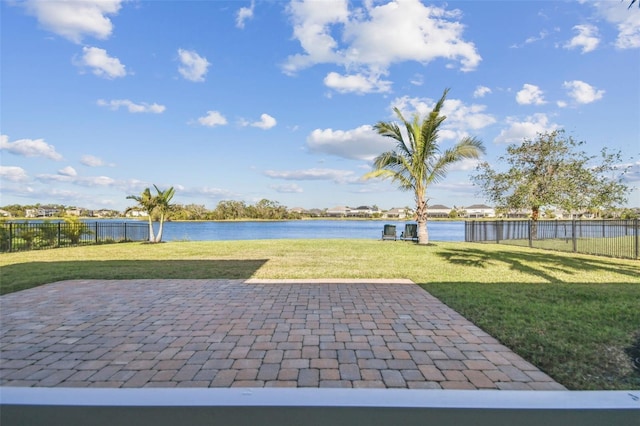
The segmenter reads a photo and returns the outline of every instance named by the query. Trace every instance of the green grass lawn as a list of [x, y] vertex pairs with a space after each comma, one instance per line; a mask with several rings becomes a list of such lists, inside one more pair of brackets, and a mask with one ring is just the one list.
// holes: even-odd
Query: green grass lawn
[[439, 242], [429, 246], [420, 246], [406, 242], [359, 240], [260, 240], [256, 241], [176, 242], [158, 244], [129, 243], [4, 254], [0, 255], [0, 293], [7, 293], [65, 279], [208, 278], [410, 278], [570, 389], [640, 389], [640, 372], [633, 368], [632, 359], [640, 356], [640, 262], [536, 250], [523, 247], [482, 244]]

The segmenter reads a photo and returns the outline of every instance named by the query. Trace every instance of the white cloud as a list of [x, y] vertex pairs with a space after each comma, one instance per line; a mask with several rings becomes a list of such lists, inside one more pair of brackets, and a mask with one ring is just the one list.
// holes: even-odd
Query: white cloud
[[617, 170], [627, 170], [623, 177], [624, 181], [629, 183], [636, 184], [640, 183], [640, 161], [636, 161], [631, 163], [626, 163], [618, 165]]
[[525, 40], [525, 44], [530, 44], [544, 39], [549, 35], [548, 31], [544, 30], [541, 30], [537, 36], [533, 36], [529, 37]]
[[481, 98], [488, 94], [492, 94], [492, 90], [488, 87], [484, 86], [479, 85], [481, 86], [477, 86], [473, 94], [474, 99], [475, 98]]
[[324, 84], [328, 87], [340, 93], [356, 93], [360, 94], [371, 93], [380, 93], [389, 92], [391, 89], [391, 82], [386, 80], [381, 80], [379, 75], [370, 75], [366, 76], [362, 74], [344, 75], [335, 72], [331, 72], [324, 78]]
[[264, 113], [265, 114], [261, 114], [260, 121], [254, 122], [250, 124], [251, 126], [260, 128], [266, 130], [274, 127], [277, 123], [276, 119], [268, 114]]
[[600, 41], [597, 27], [590, 24], [586, 24], [582, 25], [577, 25], [572, 28], [579, 33], [563, 46], [568, 49], [581, 48], [583, 54], [592, 51], [596, 49]]
[[280, 193], [302, 193], [304, 192], [302, 188], [298, 185], [296, 184], [287, 184], [283, 185], [272, 185], [269, 187]]
[[538, 86], [530, 84], [524, 84], [522, 89], [517, 93], [516, 98], [517, 103], [523, 105], [533, 104], [536, 105], [541, 105], [545, 103], [543, 93], [541, 89]]
[[236, 18], [236, 27], [242, 29], [243, 29], [245, 25], [245, 21], [253, 18], [253, 15], [255, 6], [255, 2], [256, 1], [252, 0], [250, 7], [243, 7], [238, 10]]
[[216, 111], [208, 111], [206, 116], [197, 119], [198, 123], [204, 126], [210, 127], [214, 127], [220, 125], [226, 125], [227, 122], [226, 118]]
[[389, 139], [381, 136], [369, 125], [364, 125], [354, 129], [345, 131], [328, 129], [317, 129], [311, 132], [307, 138], [307, 145], [311, 151], [329, 154], [344, 158], [370, 161], [383, 152], [393, 149], [396, 145]]
[[286, 73], [293, 74], [299, 70], [320, 63], [342, 62], [341, 55], [334, 51], [338, 44], [331, 34], [331, 26], [347, 22], [349, 15], [347, 0], [315, 1], [293, 0], [287, 8], [293, 22], [294, 38], [299, 41], [306, 54], [297, 54], [289, 57], [283, 67]]
[[98, 186], [105, 187], [114, 187], [119, 183], [112, 178], [105, 176], [93, 176], [83, 177], [72, 174], [61, 173], [62, 170], [55, 174], [42, 174], [35, 176], [38, 180], [44, 183], [52, 182], [61, 182], [72, 183], [76, 185], [88, 187], [94, 187]]
[[[538, 33], [538, 35], [529, 37], [522, 43], [512, 45], [510, 48], [521, 48], [528, 44], [530, 44], [546, 39], [549, 35], [550, 34], [548, 30], [544, 29]], [[558, 29], [557, 28], [552, 31], [558, 31]]]
[[347, 183], [359, 181], [361, 177], [357, 177], [353, 171], [330, 169], [314, 168], [310, 169], [287, 171], [282, 171], [268, 170], [263, 173], [268, 177], [289, 180], [329, 180], [338, 183]]
[[477, 104], [465, 105], [461, 100], [453, 99], [446, 99], [442, 109], [442, 114], [448, 117], [443, 124], [444, 128], [456, 129], [460, 132], [465, 132], [468, 130], [478, 130], [495, 123], [496, 119], [491, 115], [485, 113], [486, 106]]
[[568, 90], [568, 95], [576, 102], [580, 104], [586, 104], [591, 103], [602, 98], [605, 92], [604, 90], [598, 90], [594, 87], [582, 81], [575, 80], [573, 81], [564, 81], [563, 87]]
[[120, 62], [118, 58], [111, 57], [107, 54], [106, 50], [94, 47], [85, 47], [83, 49], [83, 55], [81, 60], [76, 63], [76, 65], [90, 67], [95, 75], [109, 79], [124, 77], [127, 73], [124, 65]]
[[120, 99], [107, 101], [99, 98], [96, 105], [106, 107], [112, 110], [117, 110], [121, 107], [125, 107], [131, 113], [152, 113], [159, 114], [164, 112], [166, 108], [164, 105], [160, 105], [156, 103], [150, 104], [142, 102], [137, 104], [127, 99]]
[[73, 167], [69, 166], [59, 170], [58, 173], [59, 174], [64, 176], [68, 176], [73, 177], [77, 176], [77, 172], [76, 171]]
[[105, 176], [98, 176], [96, 177], [88, 177], [80, 179], [81, 184], [89, 186], [113, 186], [116, 182], [115, 180], [109, 177]]
[[603, 18], [609, 23], [615, 26], [618, 30], [618, 34], [615, 43], [615, 47], [619, 49], [625, 49], [640, 48], [640, 12], [635, 8], [629, 11], [627, 7], [621, 7], [620, 2], [607, 1], [589, 2], [595, 8], [598, 16]]
[[526, 118], [524, 121], [518, 121], [518, 119], [513, 117], [508, 117], [506, 121], [509, 127], [501, 131], [498, 137], [493, 140], [497, 143], [510, 143], [521, 142], [525, 139], [531, 139], [536, 138], [537, 134], [552, 131], [558, 128], [560, 125], [553, 123], [549, 123], [549, 120], [546, 114], [539, 113]]
[[84, 166], [95, 167], [104, 166], [105, 164], [103, 160], [97, 157], [90, 155], [83, 155], [80, 160], [81, 164], [86, 165]]
[[29, 13], [35, 16], [42, 27], [75, 43], [80, 43], [85, 36], [90, 36], [100, 39], [106, 39], [112, 34], [113, 24], [107, 15], [116, 15], [120, 9], [123, 0], [71, 0], [59, 1], [27, 0], [24, 5]]
[[[442, 125], [440, 135], [441, 140], [456, 140], [468, 136], [472, 133], [495, 123], [496, 119], [492, 115], [485, 113], [486, 107], [485, 105], [476, 104], [466, 105], [459, 99], [446, 99], [440, 114], [447, 116], [447, 118]], [[394, 99], [391, 103], [390, 107], [397, 107], [402, 113], [406, 120], [411, 120], [416, 112], [422, 119], [434, 108], [435, 101], [425, 98], [412, 98], [407, 96]], [[394, 113], [392, 120], [396, 121], [397, 118]]]
[[187, 80], [195, 82], [204, 82], [204, 77], [208, 71], [210, 64], [207, 59], [201, 56], [193, 50], [189, 50], [179, 49], [178, 51], [179, 59], [182, 65], [179, 68], [179, 73]]
[[468, 171], [475, 170], [480, 161], [479, 159], [462, 159], [462, 160], [455, 163], [450, 166], [449, 170], [452, 171]]
[[28, 177], [26, 171], [20, 167], [12, 166], [4, 166], [0, 165], [0, 178], [13, 182], [24, 182], [28, 180]]
[[476, 68], [481, 59], [473, 43], [465, 41], [462, 37], [464, 27], [459, 21], [460, 13], [456, 10], [451, 11], [435, 6], [426, 6], [417, 0], [396, 0], [380, 5], [368, 1], [350, 10], [347, 0], [326, 1], [304, 0], [293, 0], [288, 8], [294, 27], [294, 38], [299, 41], [304, 52], [288, 57], [283, 69], [288, 75], [317, 64], [329, 63], [344, 67], [347, 71], [346, 76], [332, 71], [325, 79], [325, 84], [342, 92], [372, 92], [388, 91], [391, 82], [379, 80], [379, 76], [386, 75], [391, 64], [407, 61], [414, 61], [426, 64], [436, 59], [443, 59], [452, 63], [459, 63], [462, 71], [470, 71]]
[[422, 86], [424, 83], [424, 79], [423, 75], [419, 74], [415, 74], [413, 78], [410, 81], [410, 83], [416, 86]]
[[21, 139], [10, 143], [7, 135], [0, 135], [0, 150], [5, 150], [13, 154], [28, 157], [43, 157], [58, 161], [63, 159], [62, 155], [56, 152], [55, 147], [46, 143], [43, 139], [38, 139], [34, 140], [28, 139]]

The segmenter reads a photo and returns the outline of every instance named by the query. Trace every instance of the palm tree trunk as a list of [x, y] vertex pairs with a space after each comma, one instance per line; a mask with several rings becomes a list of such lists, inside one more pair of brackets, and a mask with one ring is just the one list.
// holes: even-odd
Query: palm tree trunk
[[427, 224], [427, 220], [425, 219], [423, 220], [419, 220], [417, 221], [418, 227], [418, 244], [425, 245], [429, 244], [429, 240]]
[[420, 191], [416, 196], [416, 219], [418, 226], [418, 244], [423, 245], [429, 244], [429, 239], [427, 227], [427, 203], [424, 199], [424, 197]]
[[159, 230], [155, 240], [156, 243], [161, 242], [163, 232], [164, 214], [163, 212], [160, 217], [160, 219]]
[[155, 238], [154, 234], [153, 223], [150, 212], [149, 214], [149, 242], [155, 242]]

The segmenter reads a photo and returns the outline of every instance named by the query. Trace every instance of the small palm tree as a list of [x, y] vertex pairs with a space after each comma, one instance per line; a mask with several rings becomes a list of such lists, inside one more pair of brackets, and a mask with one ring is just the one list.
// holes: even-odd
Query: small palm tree
[[154, 185], [157, 192], [156, 199], [156, 211], [160, 214], [160, 219], [159, 230], [155, 242], [160, 242], [162, 238], [164, 221], [167, 214], [171, 208], [170, 200], [171, 201], [175, 193], [175, 190], [172, 186], [164, 191], [160, 191], [156, 185]]
[[[166, 216], [170, 210], [172, 205], [170, 203], [175, 193], [175, 189], [172, 187], [162, 191], [155, 185], [156, 195], [152, 195], [149, 188], [145, 189], [140, 196], [130, 195], [125, 198], [135, 200], [140, 208], [147, 212], [149, 223], [149, 242], [157, 243], [162, 241], [163, 226]], [[155, 235], [153, 225], [153, 215], [159, 215], [159, 229], [157, 235]], [[135, 209], [131, 207], [126, 209], [125, 213]]]
[[[156, 206], [156, 200], [154, 196], [153, 197], [149, 188], [145, 188], [145, 189], [140, 196], [130, 195], [125, 198], [132, 199], [136, 201], [141, 209], [147, 212], [149, 224], [149, 242], [155, 242], [155, 238], [153, 226], [152, 213]], [[132, 210], [134, 208], [126, 208], [125, 214]]]
[[383, 178], [388, 178], [397, 183], [402, 190], [414, 192], [416, 204], [416, 220], [418, 224], [418, 244], [429, 244], [427, 225], [427, 202], [426, 193], [429, 185], [442, 180], [452, 164], [467, 158], [475, 159], [485, 152], [482, 142], [474, 137], [465, 137], [451, 148], [441, 152], [438, 143], [438, 136], [439, 128], [447, 117], [440, 114], [449, 89], [446, 89], [441, 97], [427, 117], [421, 120], [417, 113], [411, 122], [406, 120], [398, 108], [393, 109], [404, 127], [406, 135], [395, 122], [378, 122], [374, 127], [380, 135], [394, 139], [397, 143], [395, 150], [382, 153], [374, 161], [374, 170], [364, 175], [365, 179], [378, 177]]

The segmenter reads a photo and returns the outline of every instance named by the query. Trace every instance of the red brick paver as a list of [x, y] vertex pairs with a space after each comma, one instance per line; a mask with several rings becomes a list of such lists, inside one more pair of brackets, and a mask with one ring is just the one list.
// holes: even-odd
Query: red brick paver
[[493, 389], [562, 390], [562, 386], [415, 284], [372, 282], [343, 283], [332, 279], [330, 283], [223, 280], [140, 280], [118, 281], [75, 280], [54, 283], [0, 297], [0, 386], [133, 387], [334, 387], [439, 389]]

